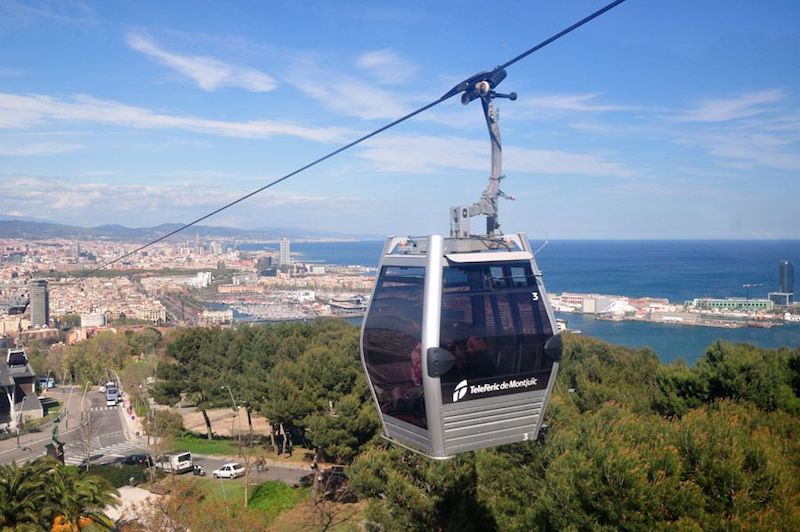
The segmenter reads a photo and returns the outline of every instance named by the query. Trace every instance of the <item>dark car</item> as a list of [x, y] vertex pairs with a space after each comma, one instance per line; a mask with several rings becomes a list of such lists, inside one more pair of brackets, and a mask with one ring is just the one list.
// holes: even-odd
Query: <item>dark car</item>
[[152, 458], [149, 454], [131, 454], [122, 459], [120, 462], [121, 465], [135, 465], [147, 467], [150, 467], [154, 465]]

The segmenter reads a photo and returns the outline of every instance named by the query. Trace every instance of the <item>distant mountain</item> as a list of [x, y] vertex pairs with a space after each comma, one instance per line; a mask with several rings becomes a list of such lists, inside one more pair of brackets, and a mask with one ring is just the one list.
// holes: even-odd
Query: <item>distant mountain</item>
[[27, 221], [31, 222], [52, 223], [50, 220], [31, 217], [29, 216], [21, 216], [4, 214], [0, 214], [0, 221]]
[[[134, 240], [148, 241], [159, 237], [183, 226], [179, 223], [167, 223], [152, 227], [132, 228], [117, 224], [107, 224], [89, 228], [39, 221], [32, 221], [3, 215], [0, 219], [0, 237], [33, 239], [66, 238], [121, 240], [129, 241]], [[198, 236], [204, 239], [212, 238], [274, 240], [284, 237], [295, 239], [362, 239], [375, 238], [375, 235], [359, 235], [303, 229], [277, 228], [241, 229], [225, 227], [203, 226], [197, 225], [171, 237], [171, 240], [189, 240]]]
[[383, 240], [386, 235], [374, 233], [362, 233], [358, 234], [328, 231], [323, 231], [310, 229], [278, 227], [279, 228], [255, 228], [251, 230], [260, 233], [267, 233], [276, 235], [276, 238], [284, 237], [293, 238], [309, 238], [309, 235], [314, 235], [314, 238], [324, 238], [348, 240], [354, 239], [363, 240]]

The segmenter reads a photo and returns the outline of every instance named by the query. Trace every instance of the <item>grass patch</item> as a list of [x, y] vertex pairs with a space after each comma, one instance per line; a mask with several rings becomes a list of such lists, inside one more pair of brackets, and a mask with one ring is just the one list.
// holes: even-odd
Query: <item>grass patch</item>
[[[244, 478], [232, 479], [221, 479], [205, 478], [197, 481], [209, 495], [211, 497], [223, 502], [227, 500], [228, 503], [232, 503], [243, 506], [244, 498]], [[254, 489], [252, 485], [250, 489]]]
[[[268, 481], [256, 486], [250, 485], [249, 510], [259, 512], [267, 523], [272, 521], [281, 513], [292, 509], [300, 502], [306, 499], [310, 492], [310, 488], [293, 488], [279, 481]], [[209, 496], [221, 502], [242, 507], [244, 500], [244, 478], [237, 479], [203, 479], [197, 481]]]
[[309, 488], [293, 488], [281, 482], [275, 481], [268, 481], [256, 486], [249, 500], [250, 508], [257, 509], [265, 513], [269, 520], [273, 519], [282, 512], [294, 508], [297, 504], [308, 496]]
[[149, 406], [147, 401], [143, 398], [137, 398], [132, 402], [135, 413], [137, 417], [142, 418], [146, 417], [149, 411]]
[[238, 455], [238, 450], [236, 442], [230, 440], [220, 439], [208, 440], [207, 438], [198, 436], [193, 434], [184, 434], [175, 440], [174, 448], [178, 450], [191, 452], [195, 454], [218, 455], [228, 455], [233, 456]]

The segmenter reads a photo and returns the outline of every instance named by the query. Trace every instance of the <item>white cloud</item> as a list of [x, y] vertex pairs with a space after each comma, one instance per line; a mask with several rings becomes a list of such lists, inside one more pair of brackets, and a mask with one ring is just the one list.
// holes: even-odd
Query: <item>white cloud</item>
[[0, 144], [0, 156], [17, 156], [21, 157], [32, 156], [41, 156], [61, 154], [78, 150], [84, 147], [77, 144], [43, 142], [41, 143], [31, 143], [20, 145], [6, 145]]
[[286, 81], [327, 108], [343, 114], [369, 120], [378, 119], [394, 119], [406, 114], [409, 108], [404, 99], [391, 92], [369, 84], [362, 80], [319, 67], [310, 59], [298, 59], [285, 77]]
[[17, 78], [22, 76], [22, 71], [15, 69], [0, 67], [0, 78]]
[[160, 63], [191, 79], [202, 89], [208, 91], [213, 91], [223, 86], [236, 87], [255, 92], [266, 92], [277, 88], [277, 82], [270, 76], [258, 70], [250, 68], [233, 65], [211, 57], [199, 56], [186, 56], [170, 52], [159, 46], [153, 38], [142, 33], [129, 33], [127, 38], [128, 44], [134, 49], [150, 57]]
[[14, 0], [3, 0], [0, 4], [0, 20], [8, 22], [27, 24], [36, 19], [47, 19], [66, 24], [89, 24], [93, 25], [98, 23], [93, 8], [84, 2], [76, 1], [70, 2], [45, 0], [18, 2]]
[[609, 104], [597, 103], [596, 100], [600, 94], [594, 93], [586, 94], [554, 94], [534, 95], [526, 96], [513, 105], [526, 109], [537, 111], [558, 111], [581, 112], [598, 113], [609, 112], [632, 111], [638, 109], [635, 107]]
[[411, 63], [392, 50], [387, 49], [373, 51], [367, 52], [358, 57], [356, 61], [356, 65], [368, 72], [382, 83], [391, 84], [410, 83], [416, 74], [417, 70], [416, 66]]
[[684, 122], [725, 122], [755, 116], [771, 109], [766, 105], [782, 101], [785, 97], [783, 90], [774, 89], [747, 93], [732, 98], [722, 99], [711, 99], [705, 101], [695, 108], [675, 115], [675, 119]]
[[[146, 225], [153, 221], [153, 225], [164, 221], [186, 221], [214, 209], [243, 195], [245, 191], [223, 190], [221, 186], [201, 185], [189, 181], [152, 185], [123, 183], [87, 182], [80, 183], [49, 177], [13, 176], [3, 178], [3, 186], [0, 190], [0, 212], [8, 212], [13, 207], [20, 215], [37, 216], [46, 211], [54, 220], [75, 220], [77, 216], [88, 216], [84, 223], [116, 223], [134, 220]], [[257, 201], [246, 202], [236, 208], [242, 215], [241, 208], [248, 206], [261, 212], [266, 204], [272, 208], [328, 205], [332, 199], [322, 195], [280, 194], [259, 194]], [[244, 212], [248, 217], [252, 217], [252, 212]]]
[[601, 155], [571, 152], [560, 150], [550, 150], [518, 148], [513, 146], [504, 149], [504, 155], [506, 159], [504, 166], [510, 171], [549, 174], [567, 174], [599, 177], [608, 176], [629, 176], [635, 174], [632, 170], [621, 163]]
[[678, 115], [684, 121], [692, 122], [689, 131], [680, 130], [674, 133], [678, 144], [700, 147], [718, 160], [726, 167], [749, 170], [756, 168], [784, 170], [800, 170], [800, 113], [784, 104], [777, 105], [787, 98], [781, 90], [770, 90], [744, 94], [735, 98], [709, 100], [703, 105], [693, 110]]
[[346, 130], [334, 127], [322, 128], [310, 128], [291, 123], [270, 121], [249, 121], [243, 122], [212, 120], [194, 117], [159, 114], [143, 108], [130, 106], [114, 101], [97, 99], [87, 96], [77, 96], [70, 102], [42, 95], [18, 95], [0, 92], [0, 128], [21, 128], [32, 127], [51, 122], [85, 122], [140, 129], [170, 129], [241, 138], [267, 138], [275, 136], [291, 136], [319, 142], [333, 142], [348, 134]]
[[[489, 170], [489, 159], [486, 142], [453, 137], [393, 136], [373, 139], [358, 152], [359, 156], [371, 162], [380, 170], [401, 173], [429, 174], [451, 169], [458, 169], [474, 171]], [[599, 155], [578, 153], [558, 150], [525, 149], [511, 146], [504, 148], [504, 170], [515, 172], [596, 176], [630, 176], [633, 172], [620, 163]]]
[[702, 145], [714, 156], [739, 162], [739, 167], [745, 168], [760, 167], [787, 170], [800, 170], [800, 155], [795, 147], [785, 139], [773, 135], [762, 133], [731, 132], [704, 135], [694, 140]]

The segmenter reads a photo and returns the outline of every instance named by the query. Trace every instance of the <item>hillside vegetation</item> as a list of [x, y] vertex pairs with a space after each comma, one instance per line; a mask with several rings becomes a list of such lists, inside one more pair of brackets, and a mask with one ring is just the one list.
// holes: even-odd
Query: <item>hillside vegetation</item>
[[190, 396], [200, 409], [231, 404], [227, 389], [277, 424], [283, 424], [296, 445], [319, 450], [330, 460], [347, 464], [350, 477], [361, 496], [371, 501], [365, 519], [383, 530], [482, 530], [641, 529], [722, 530], [739, 529], [800, 530], [800, 349], [765, 350], [746, 345], [712, 344], [694, 368], [681, 363], [663, 365], [652, 351], [627, 349], [580, 336], [568, 336], [556, 388], [547, 412], [548, 431], [540, 441], [469, 453], [445, 462], [432, 461], [390, 445], [378, 437], [378, 420], [358, 357], [358, 329], [336, 320], [312, 323], [181, 331], [167, 342], [168, 359], [159, 365], [155, 398], [169, 405]]
[[[380, 427], [358, 353], [358, 329], [338, 320], [321, 320], [316, 322], [218, 328], [180, 328], [163, 337], [156, 329], [101, 334], [74, 347], [29, 345], [33, 364], [76, 382], [103, 381], [109, 368], [117, 369], [137, 405], [154, 370], [158, 379], [148, 392], [161, 404], [192, 404], [202, 413], [211, 408], [232, 408], [231, 400], [267, 417], [276, 432], [263, 444], [275, 453], [290, 452], [292, 445], [316, 452], [327, 461], [345, 464], [354, 489], [366, 503], [365, 512], [346, 512], [349, 526], [377, 530], [661, 530], [800, 530], [800, 348], [772, 350], [720, 342], [710, 345], [694, 367], [679, 362], [665, 366], [651, 350], [616, 347], [587, 337], [567, 335], [558, 379], [546, 415], [547, 429], [538, 441], [467, 453], [441, 463], [391, 445], [379, 437]], [[187, 519], [204, 518], [203, 524], [226, 522], [221, 528], [264, 529], [271, 526], [259, 512], [210, 504], [207, 500], [177, 497], [172, 503], [185, 508]], [[337, 513], [313, 498], [305, 513], [330, 524]], [[214, 427], [206, 415], [206, 439], [215, 439]], [[63, 508], [54, 508], [52, 515], [67, 515]], [[177, 437], [181, 429], [179, 421], [172, 430]], [[13, 507], [4, 516], [19, 514]], [[6, 524], [20, 521], [7, 516]]]

